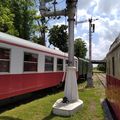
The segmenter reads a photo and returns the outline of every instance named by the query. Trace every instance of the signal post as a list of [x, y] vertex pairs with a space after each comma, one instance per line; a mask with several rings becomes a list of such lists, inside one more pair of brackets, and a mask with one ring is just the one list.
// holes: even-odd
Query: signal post
[[53, 113], [57, 115], [68, 116], [70, 116], [76, 112], [82, 107], [83, 103], [83, 101], [79, 99], [78, 92], [77, 82], [76, 73], [76, 68], [74, 66], [74, 26], [75, 18], [74, 20], [76, 6], [77, 2], [77, 0], [66, 0], [67, 8], [66, 10], [59, 11], [55, 11], [55, 15], [54, 12], [46, 12], [45, 9], [45, 2], [43, 1], [41, 1], [41, 15], [48, 17], [56, 15], [57, 16], [63, 15], [63, 16], [67, 15], [68, 17], [68, 27], [69, 31], [68, 36], [69, 34], [68, 41], [69, 45], [68, 50], [69, 63], [68, 65], [66, 77], [65, 81], [64, 96], [64, 97], [57, 100], [53, 106]]
[[87, 81], [87, 86], [85, 87], [94, 87], [93, 83], [92, 74], [92, 68], [93, 70], [92, 63], [92, 34], [95, 30], [95, 24], [92, 24], [92, 22], [97, 20], [99, 19], [94, 19], [90, 18], [89, 20], [88, 18], [89, 26], [89, 59], [88, 68]]

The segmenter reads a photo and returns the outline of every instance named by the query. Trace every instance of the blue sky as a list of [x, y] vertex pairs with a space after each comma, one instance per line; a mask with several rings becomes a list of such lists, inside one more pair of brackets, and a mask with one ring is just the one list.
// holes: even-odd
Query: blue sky
[[[118, 35], [120, 32], [120, 10], [119, 8], [120, 4], [120, 0], [108, 0], [110, 1], [104, 0], [78, 0], [77, 6], [77, 10], [76, 15], [77, 21], [87, 20], [87, 19], [91, 18], [91, 15], [94, 18], [98, 18], [99, 20], [92, 22], [95, 23], [95, 27], [96, 25], [95, 33], [92, 34], [92, 59], [103, 59], [106, 55], [109, 49], [110, 45]], [[89, 43], [88, 32], [89, 26], [88, 22], [80, 24], [79, 24], [76, 26], [75, 24], [75, 38], [82, 38], [87, 44], [87, 49], [88, 47], [88, 41]], [[67, 25], [67, 17], [65, 20], [65, 17], [60, 17], [62, 18], [58, 20], [56, 19], [51, 19], [48, 24], [48, 25], [50, 28], [54, 25], [58, 25], [65, 24]], [[65, 1], [67, 0], [57, 0], [58, 4], [57, 5], [57, 10], [60, 10], [65, 8]], [[51, 2], [46, 6], [51, 6], [51, 9], [53, 9]], [[88, 54], [87, 55], [88, 57]]]

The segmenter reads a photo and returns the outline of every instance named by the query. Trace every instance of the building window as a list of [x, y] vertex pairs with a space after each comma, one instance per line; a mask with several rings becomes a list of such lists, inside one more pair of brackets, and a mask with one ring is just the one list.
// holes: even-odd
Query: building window
[[53, 71], [54, 65], [54, 58], [49, 56], [45, 56], [45, 71]]
[[24, 72], [25, 72], [29, 71], [27, 72], [32, 71], [37, 71], [38, 57], [38, 55], [33, 53], [29, 53], [25, 52], [24, 55]]
[[2, 48], [0, 48], [0, 72], [9, 72], [10, 68], [10, 49]]
[[57, 71], [63, 71], [63, 59], [59, 59], [58, 57], [57, 62]]

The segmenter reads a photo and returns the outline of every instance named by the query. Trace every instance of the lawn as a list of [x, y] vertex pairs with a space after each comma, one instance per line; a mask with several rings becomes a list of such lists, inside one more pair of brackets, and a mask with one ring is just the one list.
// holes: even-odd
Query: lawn
[[98, 79], [94, 77], [94, 88], [85, 88], [86, 82], [82, 83], [80, 83], [78, 87], [79, 95], [80, 99], [83, 100], [84, 104], [83, 108], [76, 113], [72, 116], [68, 117], [64, 117], [53, 115], [51, 111], [52, 111], [52, 106], [55, 102], [58, 99], [63, 97], [65, 93], [61, 92], [50, 95], [45, 96], [45, 97], [34, 100], [31, 102], [24, 104], [18, 106], [10, 110], [8, 110], [0, 114], [0, 120], [103, 120], [104, 118], [104, 114], [100, 103], [100, 99], [105, 97], [105, 93], [104, 89], [101, 84], [100, 81], [96, 80]]

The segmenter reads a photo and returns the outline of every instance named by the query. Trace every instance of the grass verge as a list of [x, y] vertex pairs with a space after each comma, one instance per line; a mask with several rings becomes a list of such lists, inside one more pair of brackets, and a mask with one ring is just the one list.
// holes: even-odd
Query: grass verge
[[94, 77], [94, 88], [85, 88], [86, 84], [86, 82], [79, 84], [78, 88], [79, 94], [80, 99], [83, 100], [84, 104], [83, 108], [76, 113], [72, 116], [68, 117], [64, 117], [53, 115], [51, 111], [52, 111], [52, 106], [55, 102], [58, 99], [63, 97], [65, 93], [61, 92], [46, 96], [44, 98], [40, 98], [28, 103], [24, 104], [21, 105], [10, 110], [4, 112], [0, 114], [0, 120], [103, 120], [104, 118], [104, 114], [100, 103], [100, 99], [105, 97], [104, 92], [105, 94], [104, 89], [101, 84], [100, 81], [96, 80], [98, 79]]

